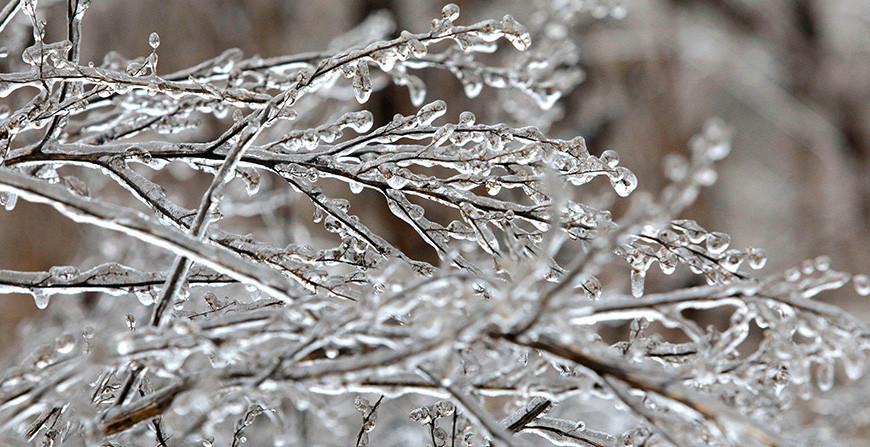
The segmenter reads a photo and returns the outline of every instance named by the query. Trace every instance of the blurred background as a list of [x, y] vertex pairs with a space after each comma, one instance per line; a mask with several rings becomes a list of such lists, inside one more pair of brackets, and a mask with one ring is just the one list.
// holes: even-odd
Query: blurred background
[[[770, 258], [765, 272], [779, 272], [819, 253], [829, 255], [836, 270], [870, 273], [870, 16], [870, 2], [863, 0], [669, 0], [612, 2], [568, 0], [506, 1], [458, 1], [465, 24], [510, 13], [526, 25], [550, 20], [542, 10], [556, 14], [559, 27], [540, 27], [543, 39], [576, 45], [584, 78], [544, 119], [550, 135], [566, 138], [582, 135], [593, 154], [613, 148], [638, 176], [640, 188], [655, 191], [665, 183], [660, 162], [667, 153], [688, 153], [687, 143], [709, 117], [719, 116], [734, 129], [734, 144], [731, 156], [719, 164], [719, 180], [685, 213], [709, 229], [731, 233], [735, 245], [765, 247]], [[443, 3], [423, 0], [168, 0], [145, 2], [134, 0], [94, 1], [85, 18], [81, 62], [100, 62], [110, 49], [130, 58], [148, 55], [147, 37], [153, 30], [160, 34], [159, 71], [167, 73], [190, 66], [232, 47], [265, 57], [329, 48], [334, 39], [377, 11], [386, 11], [400, 30], [425, 31]], [[37, 270], [77, 261], [82, 228], [44, 207], [20, 203], [13, 212], [0, 212], [0, 269]], [[486, 87], [479, 98], [466, 99], [458, 81], [447, 73], [427, 73], [428, 100], [446, 99], [452, 120], [463, 110], [475, 111], [479, 122], [512, 121], [516, 116], [486, 105], [496, 92]], [[14, 346], [15, 327], [37, 314], [30, 298], [4, 294], [0, 299], [0, 352]], [[353, 210], [408, 252], [427, 251], [409, 229], [383, 217], [385, 210], [357, 208]], [[413, 113], [406, 88], [389, 86], [374, 94], [367, 107], [376, 114], [376, 124], [385, 122], [396, 113]], [[7, 72], [22, 69], [16, 55], [28, 44], [29, 25], [22, 15], [11, 26], [27, 32], [0, 34], [0, 47], [7, 46], [11, 57], [0, 60], [0, 69]], [[62, 39], [66, 23], [64, 2], [43, 2], [42, 16], [48, 23], [48, 42]], [[868, 320], [870, 304], [847, 289], [824, 297]], [[14, 108], [21, 98], [9, 97], [5, 104]]]

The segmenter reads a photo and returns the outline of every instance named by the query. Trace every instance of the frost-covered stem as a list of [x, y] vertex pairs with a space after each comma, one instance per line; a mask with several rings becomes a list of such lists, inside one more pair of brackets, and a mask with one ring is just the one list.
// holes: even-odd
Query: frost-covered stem
[[162, 414], [167, 410], [178, 395], [192, 387], [196, 383], [192, 380], [185, 380], [166, 386], [132, 403], [112, 408], [105, 414], [100, 423], [101, 431], [107, 435], [119, 433], [126, 430], [140, 422], [153, 418]]
[[513, 433], [516, 433], [523, 430], [526, 426], [542, 414], [548, 411], [552, 405], [552, 401], [544, 399], [537, 403], [519, 418], [508, 426], [507, 430]]
[[[394, 47], [405, 42], [405, 38], [398, 38], [364, 50], [351, 51], [344, 55], [332, 58], [320, 66], [309, 76], [300, 76], [293, 86], [271, 100], [268, 105], [258, 112], [252, 114], [245, 120], [232, 128], [219, 139], [219, 143], [212, 146], [212, 151], [237, 134], [239, 139], [227, 153], [224, 160], [209, 187], [203, 196], [190, 230], [197, 240], [204, 238], [209, 222], [208, 217], [219, 202], [222, 196], [221, 191], [226, 183], [231, 179], [238, 164], [244, 154], [264, 128], [288, 107], [293, 105], [306, 88], [319, 78], [344, 65], [370, 55], [374, 52]], [[155, 326], [159, 324], [161, 317], [170, 300], [183, 287], [191, 262], [185, 258], [177, 258], [174, 263], [173, 268], [152, 315], [151, 324]], [[418, 37], [431, 41], [439, 41], [460, 33], [476, 29], [472, 27], [464, 27], [446, 36], [433, 37], [432, 33]]]
[[[98, 273], [94, 270], [84, 272], [69, 280], [57, 278], [50, 272], [37, 272], [6, 270], [0, 270], [0, 293], [28, 293], [36, 289], [43, 289], [56, 290], [60, 293], [67, 294], [77, 294], [89, 292], [97, 292], [113, 295], [133, 289], [155, 287], [165, 282], [166, 272], [140, 272], [141, 274], [129, 279], [107, 281], [97, 277]], [[232, 284], [239, 284], [236, 280], [224, 275], [197, 274], [189, 278], [189, 283], [194, 286], [204, 286], [213, 287]]]
[[[722, 285], [692, 287], [664, 293], [646, 295], [643, 300], [631, 299], [616, 299], [588, 304], [572, 310], [572, 316], [578, 320], [597, 317], [608, 319], [608, 314], [612, 314], [612, 319], [625, 319], [628, 312], [636, 310], [656, 308], [680, 303], [703, 302], [713, 303], [720, 301], [723, 306], [733, 303], [735, 299], [770, 299], [833, 321], [850, 321], [858, 327], [865, 328], [866, 324], [860, 321], [853, 315], [835, 306], [820, 301], [789, 295], [781, 295], [768, 292], [755, 280], [745, 280]], [[870, 332], [870, 329], [864, 329], [865, 332]]]
[[[273, 117], [271, 107], [267, 107], [261, 111], [254, 114], [241, 126], [234, 126], [218, 141], [227, 141], [233, 134], [238, 134], [239, 141], [228, 151], [223, 162], [203, 196], [189, 230], [195, 239], [202, 240], [205, 236], [210, 220], [210, 216], [219, 205], [222, 195], [224, 186], [231, 180], [236, 168], [244, 153]], [[166, 282], [163, 287], [161, 296], [156, 305], [150, 322], [153, 327], [158, 325], [163, 313], [171, 300], [185, 284], [192, 261], [186, 257], [177, 257]], [[284, 98], [278, 97], [272, 104], [283, 103]]]
[[660, 374], [658, 377], [651, 376], [652, 372], [645, 370], [633, 370], [625, 365], [607, 362], [584, 353], [574, 347], [562, 345], [549, 337], [539, 336], [534, 339], [523, 337], [513, 337], [509, 335], [502, 338], [512, 343], [539, 350], [583, 366], [601, 377], [613, 377], [625, 383], [633, 388], [657, 394], [693, 410], [710, 422], [719, 424], [725, 416], [744, 426], [749, 434], [765, 446], [778, 447], [786, 445], [777, 435], [740, 414], [728, 410], [707, 400], [688, 396], [686, 392], [677, 386], [681, 379]]
[[2, 32], [20, 10], [23, 4], [24, 0], [10, 0], [0, 11], [0, 32]]
[[242, 282], [254, 285], [271, 296], [287, 302], [292, 302], [294, 298], [288, 294], [290, 286], [286, 278], [276, 271], [246, 262], [224, 248], [211, 246], [164, 225], [157, 223], [135, 211], [109, 206], [79, 197], [66, 190], [39, 180], [4, 169], [0, 171], [0, 190], [17, 194], [23, 199], [37, 203], [48, 204], [64, 215], [75, 221], [91, 224], [123, 233], [169, 251], [193, 258], [199, 263]]
[[[81, 38], [81, 28], [84, 11], [88, 6], [87, 2], [81, 4], [80, 0], [67, 0], [67, 18], [68, 22], [67, 31], [67, 37], [71, 44], [71, 48], [67, 60], [76, 65], [79, 61]], [[38, 151], [49, 141], [57, 137], [62, 129], [60, 116], [54, 116], [36, 150]], [[67, 83], [63, 82], [58, 95], [57, 102], [63, 102], [71, 90], [75, 92], [75, 89]]]
[[384, 395], [380, 395], [378, 399], [372, 406], [368, 413], [364, 417], [360, 429], [357, 434], [355, 446], [360, 447], [362, 438], [365, 432], [366, 426], [370, 419], [374, 415], [384, 398]]

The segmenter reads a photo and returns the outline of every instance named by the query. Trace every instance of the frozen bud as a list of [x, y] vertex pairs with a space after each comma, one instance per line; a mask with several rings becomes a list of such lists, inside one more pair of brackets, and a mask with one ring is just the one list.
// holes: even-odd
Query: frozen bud
[[763, 268], [767, 262], [767, 258], [764, 251], [759, 248], [751, 248], [747, 250], [746, 256], [750, 267], [755, 270]]
[[437, 417], [446, 417], [452, 415], [455, 410], [454, 406], [451, 402], [442, 400], [437, 402], [434, 407]]
[[442, 116], [446, 113], [447, 107], [446, 102], [442, 100], [437, 100], [421, 107], [416, 114], [418, 122], [422, 125], [429, 125], [436, 119]]
[[442, 8], [441, 13], [443, 18], [452, 22], [458, 19], [460, 15], [460, 7], [453, 3], [449, 3]]
[[606, 150], [600, 155], [600, 160], [609, 167], [614, 168], [619, 164], [619, 157], [616, 151], [612, 150]]
[[422, 424], [428, 424], [432, 420], [432, 416], [429, 409], [425, 407], [420, 407], [413, 410], [409, 413], [409, 418], [412, 422], [416, 422]]
[[814, 259], [813, 262], [816, 271], [822, 272], [829, 271], [831, 264], [831, 259], [826, 256], [819, 256]]
[[363, 61], [359, 61], [356, 65], [356, 68], [354, 72], [352, 84], [356, 100], [360, 103], [365, 103], [370, 96], [373, 87], [367, 62]]
[[370, 111], [364, 110], [365, 111], [352, 112], [344, 115], [343, 120], [345, 125], [350, 128], [359, 133], [366, 132], [371, 129], [373, 122], [373, 116]]
[[447, 445], [448, 435], [446, 431], [440, 427], [436, 427], [432, 432], [432, 436], [435, 440], [435, 447], [442, 447]]
[[75, 338], [71, 335], [67, 334], [59, 337], [55, 340], [55, 349], [58, 353], [63, 354], [67, 354], [73, 351], [75, 344]]
[[712, 118], [704, 124], [703, 130], [707, 143], [705, 154], [709, 159], [716, 161], [723, 159], [730, 153], [730, 147], [731, 131], [727, 124], [722, 120], [718, 118]]
[[148, 42], [150, 47], [155, 50], [159, 47], [160, 43], [160, 39], [159, 35], [155, 32], [153, 32], [149, 35]]
[[457, 127], [453, 124], [448, 123], [435, 131], [433, 135], [431, 144], [435, 147], [441, 146], [447, 142], [453, 134], [456, 128]]
[[741, 251], [732, 249], [725, 252], [724, 255], [720, 261], [720, 264], [727, 270], [734, 273], [738, 271], [739, 267], [743, 260], [743, 254]]
[[589, 298], [593, 300], [596, 300], [601, 297], [602, 287], [601, 283], [596, 276], [591, 276], [583, 282], [583, 287], [586, 291]]
[[707, 233], [705, 229], [699, 225], [696, 221], [688, 219], [683, 219], [679, 220], [675, 220], [672, 225], [683, 232], [688, 238], [691, 243], [698, 244], [706, 240]]
[[670, 229], [665, 228], [658, 232], [657, 238], [665, 245], [670, 246], [675, 245], [679, 238], [679, 235], [674, 231]]
[[816, 372], [816, 381], [818, 386], [821, 391], [828, 391], [833, 387], [834, 381], [834, 364], [833, 359], [826, 358], [822, 358], [817, 365]]
[[54, 280], [63, 281], [69, 281], [75, 278], [79, 275], [79, 271], [76, 267], [72, 266], [54, 266], [49, 269], [49, 273]]
[[688, 175], [689, 169], [689, 163], [684, 156], [677, 154], [669, 154], [665, 156], [663, 161], [665, 174], [670, 181], [682, 181]]
[[711, 167], [704, 166], [700, 168], [695, 172], [693, 177], [694, 181], [703, 186], [709, 186], [713, 185], [716, 181], [718, 177], [717, 172]]
[[459, 119], [459, 124], [462, 126], [470, 126], [474, 125], [476, 118], [473, 112], [465, 111], [460, 114]]
[[533, 98], [541, 109], [548, 110], [562, 97], [562, 93], [554, 84], [535, 88], [530, 92]]
[[364, 432], [370, 432], [375, 428], [377, 421], [377, 413], [371, 412], [373, 413], [369, 414], [364, 423], [362, 429], [363, 427]]
[[611, 183], [614, 190], [619, 196], [624, 197], [628, 196], [637, 186], [637, 179], [634, 173], [625, 167], [615, 167], [615, 173], [610, 176]]
[[354, 401], [354, 406], [357, 411], [363, 414], [368, 413], [372, 407], [370, 403], [367, 399], [357, 396]]
[[506, 39], [510, 41], [517, 50], [523, 51], [527, 49], [531, 46], [531, 36], [524, 26], [517, 21], [510, 15], [505, 15], [502, 20], [501, 25], [501, 29]]
[[729, 235], [725, 233], [717, 232], [712, 232], [707, 235], [706, 240], [706, 246], [708, 251], [713, 254], [720, 254], [724, 252], [728, 247], [731, 239]]
[[658, 255], [659, 266], [661, 271], [666, 275], [670, 275], [674, 273], [676, 269], [677, 263], [677, 257], [669, 249], [663, 248]]

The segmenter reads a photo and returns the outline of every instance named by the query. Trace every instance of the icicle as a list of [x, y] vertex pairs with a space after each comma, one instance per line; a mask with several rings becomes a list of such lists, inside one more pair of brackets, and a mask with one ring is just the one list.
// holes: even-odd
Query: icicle
[[50, 300], [50, 295], [43, 290], [44, 289], [36, 288], [35, 289], [31, 289], [31, 293], [34, 300], [35, 305], [38, 309], [43, 310], [47, 308], [49, 304]]
[[17, 195], [11, 192], [7, 192], [3, 191], [4, 192], [0, 192], [0, 205], [7, 211], [13, 211], [17, 203]]
[[639, 298], [643, 296], [644, 290], [645, 271], [642, 270], [632, 269], [630, 274], [630, 278], [631, 292], [634, 297]]

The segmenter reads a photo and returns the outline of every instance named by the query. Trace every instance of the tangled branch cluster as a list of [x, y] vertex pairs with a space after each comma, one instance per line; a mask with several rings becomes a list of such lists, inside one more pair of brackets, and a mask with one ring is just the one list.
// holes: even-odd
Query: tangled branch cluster
[[[72, 221], [113, 231], [84, 234], [93, 250], [82, 258], [82, 267], [56, 266], [45, 272], [0, 271], [0, 292], [29, 294], [48, 315], [22, 342], [20, 362], [0, 375], [0, 426], [4, 442], [46, 445], [349, 445], [525, 445], [532, 443], [585, 446], [722, 445], [795, 445], [801, 440], [776, 429], [778, 419], [796, 398], [832, 388], [836, 361], [852, 379], [861, 376], [870, 340], [867, 324], [814, 297], [852, 281], [861, 295], [870, 293], [867, 276], [833, 271], [826, 257], [810, 260], [781, 275], [756, 276], [767, 260], [761, 248], [732, 249], [729, 236], [678, 217], [704, 187], [715, 182], [714, 163], [729, 154], [730, 130], [713, 119], [691, 143], [691, 157], [667, 159], [668, 184], [659, 194], [633, 194], [630, 208], [616, 217], [606, 207], [636, 190], [637, 179], [612, 150], [591, 155], [582, 138], [556, 139], [536, 128], [481, 123], [467, 110], [448, 123], [445, 101], [426, 102], [426, 86], [416, 73], [425, 69], [450, 71], [473, 98], [485, 87], [515, 92], [498, 100], [549, 109], [582, 79], [574, 48], [524, 56], [506, 67], [486, 65], [474, 57], [506, 45], [524, 52], [541, 29], [527, 29], [511, 17], [459, 26], [459, 7], [447, 4], [426, 33], [403, 32], [391, 40], [380, 16], [364, 23], [350, 36], [376, 36], [368, 43], [340, 50], [261, 59], [232, 50], [175, 73], [158, 75], [159, 36], [149, 36], [150, 54], [132, 61], [111, 53], [100, 66], [79, 62], [80, 34], [88, 0], [68, 0], [68, 40], [47, 43], [36, 0], [13, 0], [0, 12], [0, 27], [32, 28], [33, 43], [20, 54], [26, 69], [0, 75], [0, 95], [32, 93], [30, 101], [0, 115], [0, 200], [10, 213], [18, 200], [47, 204]], [[354, 214], [352, 197], [367, 190], [378, 194], [389, 211], [435, 251], [439, 263], [401, 249]], [[389, 83], [405, 86], [417, 111], [375, 127], [372, 113], [352, 107]], [[188, 208], [156, 182], [159, 175], [188, 176], [193, 169], [211, 177], [195, 208]], [[655, 264], [666, 275], [687, 267], [708, 285], [647, 294], [643, 282]], [[711, 308], [728, 315], [726, 328], [702, 327], [692, 315]], [[108, 199], [113, 184], [122, 187], [138, 208], [117, 205]], [[214, 139], [196, 140], [207, 119], [227, 129]], [[609, 184], [607, 192], [591, 189], [584, 204], [574, 194], [589, 182]], [[235, 234], [232, 227], [260, 216], [255, 235]], [[629, 325], [628, 340], [605, 341], [618, 323]], [[599, 4], [598, 14], [624, 15]], [[573, 16], [554, 8], [552, 20]], [[107, 253], [123, 261], [106, 263]]]

